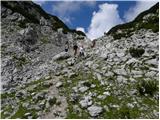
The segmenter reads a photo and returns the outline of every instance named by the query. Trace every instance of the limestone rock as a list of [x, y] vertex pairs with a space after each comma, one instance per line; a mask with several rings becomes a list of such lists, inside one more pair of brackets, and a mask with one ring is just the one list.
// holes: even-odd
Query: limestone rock
[[57, 89], [58, 88], [63, 86], [63, 83], [62, 82], [58, 82], [56, 85]]
[[92, 106], [87, 108], [87, 109], [89, 112], [89, 114], [93, 117], [97, 117], [95, 116], [101, 115], [99, 114], [103, 112], [103, 108], [99, 106], [93, 105]]
[[87, 86], [83, 86], [79, 88], [79, 91], [83, 93], [89, 89]]

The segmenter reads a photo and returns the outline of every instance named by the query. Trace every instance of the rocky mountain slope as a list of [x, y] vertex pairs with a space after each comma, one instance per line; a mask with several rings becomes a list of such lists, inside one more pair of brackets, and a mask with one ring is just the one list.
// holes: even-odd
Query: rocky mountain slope
[[[158, 118], [159, 112], [158, 73], [159, 75], [158, 67], [159, 55], [158, 50], [159, 46], [158, 42], [159, 36], [159, 30], [154, 31], [152, 28], [142, 27], [139, 29], [134, 29], [129, 36], [122, 36], [118, 38], [114, 36], [117, 32], [111, 29], [111, 32], [96, 40], [96, 45], [94, 48], [90, 48], [86, 37], [80, 31], [80, 34], [73, 30], [69, 30], [57, 17], [48, 15], [38, 6], [30, 2], [2, 2], [2, 6], [1, 10], [2, 14], [2, 34], [1, 53], [2, 63], [1, 80], [2, 84], [1, 103], [1, 118], [83, 118], [113, 118], [145, 118]], [[72, 44], [73, 40], [76, 40], [80, 42], [85, 42], [85, 50], [86, 56], [84, 57], [73, 58], [72, 47], [69, 51], [69, 53], [64, 53], [64, 44], [67, 40]], [[138, 20], [143, 22], [152, 25], [150, 24], [160, 25], [157, 21], [151, 23], [151, 18], [159, 19], [159, 8], [154, 5], [155, 10], [154, 14], [151, 9]], [[120, 34], [125, 32], [121, 29], [123, 25], [120, 27], [116, 27]], [[61, 23], [61, 27], [55, 27], [59, 22]], [[26, 14], [31, 14], [30, 18]], [[125, 28], [125, 31], [131, 29]], [[136, 24], [129, 23], [133, 26]], [[31, 10], [34, 12], [26, 12]], [[20, 11], [16, 9], [18, 7]], [[32, 17], [36, 17], [32, 20]]]
[[129, 37], [134, 34], [133, 33], [133, 32], [141, 29], [150, 29], [154, 32], [158, 32], [159, 30], [159, 24], [157, 24], [159, 21], [159, 13], [158, 11], [159, 5], [158, 3], [152, 7], [148, 10], [145, 11], [140, 14], [131, 22], [120, 25], [118, 25], [112, 28], [107, 34], [107, 35], [111, 35], [115, 38], [113, 39], [120, 39], [122, 37]]
[[[81, 39], [84, 40], [84, 33], [78, 32], [74, 32], [74, 30], [71, 30], [60, 21], [57, 17], [48, 15], [37, 5], [31, 2], [2, 2], [2, 44], [1, 48], [2, 58], [2, 78], [3, 82], [6, 82], [11, 80], [16, 81], [19, 77], [19, 81], [25, 81], [29, 81], [28, 78], [36, 79], [37, 74], [42, 74], [42, 76], [48, 73], [41, 73], [45, 71], [40, 71], [39, 66], [39, 64], [43, 63], [43, 64], [49, 60], [55, 55], [59, 53], [64, 50], [64, 46], [66, 41], [69, 41], [71, 44], [73, 40]], [[32, 73], [28, 73], [28, 76], [24, 75], [31, 69], [37, 71]], [[26, 76], [26, 80], [22, 80], [22, 76]], [[39, 70], [36, 70], [36, 67], [38, 67]], [[30, 76], [33, 74], [34, 78]], [[35, 68], [31, 68], [32, 65]], [[8, 82], [7, 85], [9, 85]]]

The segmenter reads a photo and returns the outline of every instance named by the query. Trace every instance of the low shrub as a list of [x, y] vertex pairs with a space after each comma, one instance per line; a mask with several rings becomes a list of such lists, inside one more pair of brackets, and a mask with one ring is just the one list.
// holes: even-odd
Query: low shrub
[[153, 96], [153, 95], [157, 90], [158, 92], [158, 86], [157, 85], [158, 83], [156, 81], [152, 80], [147, 80], [149, 81], [142, 80], [137, 86], [137, 90], [139, 91], [140, 95], [143, 95], [148, 94], [152, 96]]
[[136, 58], [140, 57], [144, 54], [145, 50], [141, 48], [131, 48], [130, 47], [129, 52], [131, 56]]

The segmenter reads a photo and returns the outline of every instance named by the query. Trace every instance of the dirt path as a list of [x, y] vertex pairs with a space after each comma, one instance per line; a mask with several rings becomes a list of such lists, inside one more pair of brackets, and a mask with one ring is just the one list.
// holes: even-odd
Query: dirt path
[[56, 104], [51, 107], [48, 112], [42, 115], [41, 118], [42, 119], [53, 119], [60, 118], [62, 119], [66, 117], [66, 109], [68, 105], [66, 99], [66, 97], [65, 96], [61, 96], [58, 90], [58, 88], [56, 88], [56, 84], [59, 80], [60, 81], [61, 78], [59, 77], [55, 77], [53, 80], [53, 87], [52, 85], [49, 89], [49, 96], [53, 96], [57, 98], [57, 102], [61, 103], [58, 105], [56, 105]]

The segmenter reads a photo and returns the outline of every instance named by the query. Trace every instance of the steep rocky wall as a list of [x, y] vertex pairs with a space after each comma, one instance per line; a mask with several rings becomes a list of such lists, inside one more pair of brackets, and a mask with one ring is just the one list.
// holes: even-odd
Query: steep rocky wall
[[[84, 41], [85, 37], [74, 32], [64, 33], [63, 29], [54, 30], [51, 26], [51, 22], [43, 17], [40, 18], [40, 23], [34, 23], [27, 20], [22, 14], [15, 12], [7, 8], [2, 5], [2, 23], [1, 58], [2, 62], [1, 81], [2, 85], [1, 98], [1, 118], [25, 118], [29, 119], [38, 118], [47, 118], [51, 119], [56, 118], [77, 118], [92, 119], [96, 118], [107, 119], [131, 119], [143, 119], [158, 119], [159, 115], [159, 72], [158, 68], [159, 56], [159, 46], [158, 42], [159, 38], [159, 31], [154, 31], [151, 29], [141, 29], [132, 31], [130, 36], [124, 36], [114, 40], [114, 35], [106, 35], [96, 40], [96, 46], [91, 49], [89, 41]], [[73, 40], [85, 43], [85, 57], [73, 57], [72, 47], [68, 53], [62, 52], [64, 49], [64, 45], [67, 40], [72, 44]], [[152, 15], [157, 17], [157, 13], [153, 14], [147, 14], [142, 18], [150, 18]], [[144, 22], [151, 22], [147, 19], [144, 19]]]
[[[71, 47], [72, 45], [73, 40], [77, 40], [78, 37], [81, 37], [81, 40], [83, 40], [85, 36], [79, 35], [75, 32], [70, 32], [71, 30], [64, 25], [57, 17], [46, 14], [40, 7], [31, 2], [4, 2], [3, 0], [1, 8], [2, 14], [2, 22], [1, 26], [2, 30], [2, 43], [1, 47], [2, 59], [2, 83], [7, 85], [11, 81], [16, 81], [14, 82], [29, 80], [28, 78], [32, 79], [36, 79], [36, 72], [35, 72], [31, 70], [33, 69], [36, 71], [35, 68], [39, 69], [39, 64], [41, 64], [49, 61], [53, 58], [52, 57], [61, 52], [64, 51], [64, 46], [66, 41], [69, 41]], [[28, 77], [24, 77], [28, 70], [30, 72]], [[53, 25], [59, 25], [57, 24], [62, 24], [58, 28]], [[67, 32], [69, 33], [64, 33], [64, 29], [69, 31]], [[42, 70], [42, 72], [44, 72], [42, 76], [46, 74], [48, 74]], [[33, 18], [33, 19], [29, 17], [30, 16], [34, 17]], [[34, 22], [37, 20], [39, 22]]]

